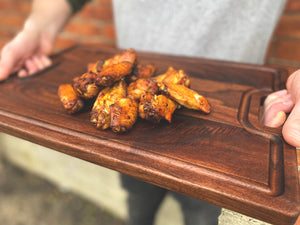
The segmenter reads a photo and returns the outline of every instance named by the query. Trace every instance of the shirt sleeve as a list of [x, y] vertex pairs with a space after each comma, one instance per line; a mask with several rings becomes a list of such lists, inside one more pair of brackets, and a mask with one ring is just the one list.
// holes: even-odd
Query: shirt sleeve
[[90, 1], [92, 0], [67, 0], [67, 1], [70, 5], [72, 9], [73, 13], [75, 13], [81, 9], [84, 5], [85, 4]]

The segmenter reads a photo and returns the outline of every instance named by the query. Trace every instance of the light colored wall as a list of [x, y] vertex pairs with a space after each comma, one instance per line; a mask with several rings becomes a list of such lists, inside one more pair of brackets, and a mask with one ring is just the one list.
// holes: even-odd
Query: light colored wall
[[263, 222], [247, 216], [241, 214], [236, 212], [231, 211], [226, 209], [222, 209], [221, 215], [219, 217], [219, 225], [271, 225], [271, 224]]

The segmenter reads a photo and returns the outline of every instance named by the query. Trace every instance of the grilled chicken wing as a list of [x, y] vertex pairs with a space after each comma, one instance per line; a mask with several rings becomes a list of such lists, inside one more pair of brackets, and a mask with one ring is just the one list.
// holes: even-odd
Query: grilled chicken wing
[[175, 84], [167, 83], [169, 84], [163, 83], [158, 83], [159, 89], [160, 91], [181, 105], [187, 108], [202, 111], [206, 113], [210, 113], [211, 108], [206, 98], [194, 91], [188, 88], [183, 85]]
[[75, 77], [73, 80], [73, 87], [79, 97], [86, 99], [90, 99], [96, 97], [100, 90], [100, 86], [99, 88], [95, 83], [95, 79], [96, 81], [97, 74], [96, 74], [92, 72], [86, 72], [88, 73], [84, 73], [83, 75], [79, 77]]
[[110, 126], [114, 132], [119, 133], [125, 132], [126, 131], [132, 128], [137, 119], [138, 111], [138, 104], [135, 100], [128, 98], [121, 98], [115, 103], [110, 106], [111, 120]]
[[120, 54], [116, 54], [111, 58], [109, 58], [105, 60], [102, 59], [97, 61], [94, 63], [89, 63], [87, 67], [88, 71], [90, 71], [97, 74], [107, 67], [111, 66], [115, 64], [117, 64], [123, 61], [125, 56], [127, 57], [126, 55], [126, 51], [134, 51], [131, 49], [127, 50], [125, 50]]
[[172, 67], [169, 67], [166, 73], [159, 75], [153, 78], [154, 79], [158, 82], [169, 83], [175, 84], [179, 84], [183, 85], [187, 87], [190, 87], [190, 77], [185, 71], [181, 70], [176, 70]]
[[165, 96], [163, 95], [153, 95], [148, 93], [148, 94], [143, 95], [140, 101], [139, 106], [139, 116], [143, 119], [149, 120], [156, 123], [160, 122], [161, 119], [165, 119], [170, 122], [171, 122], [172, 116], [177, 107], [176, 103]]
[[71, 84], [63, 84], [59, 86], [58, 90], [58, 94], [59, 98], [63, 105], [63, 106], [65, 109], [69, 114], [73, 114], [80, 111], [84, 106], [84, 104], [83, 100], [78, 97]]
[[[132, 57], [132, 53], [134, 53], [136, 52], [132, 49], [126, 49], [128, 50], [123, 50], [120, 54], [116, 54], [111, 58], [105, 60], [102, 67], [103, 69], [107, 67], [112, 66], [112, 65], [120, 63], [124, 61], [131, 61], [131, 59], [128, 59]], [[137, 58], [135, 55], [136, 59], [134, 60], [137, 60]]]
[[87, 67], [88, 72], [91, 72], [97, 74], [102, 70], [105, 63], [105, 61], [103, 60], [98, 60], [97, 62], [93, 63], [89, 63]]
[[110, 115], [110, 106], [117, 102], [122, 98], [126, 97], [126, 84], [124, 80], [121, 80], [111, 87], [107, 87], [99, 92], [99, 93], [95, 102], [94, 103], [91, 113], [91, 117], [90, 121], [96, 125], [96, 127], [104, 130], [110, 127], [111, 118]]
[[110, 86], [125, 76], [131, 74], [132, 70], [135, 65], [137, 58], [134, 50], [133, 49], [129, 49], [127, 50], [123, 50], [121, 54], [114, 57], [108, 61], [107, 65], [105, 65], [103, 69], [98, 74], [98, 75], [96, 79], [96, 84], [101, 87], [105, 87]]
[[159, 90], [157, 84], [154, 80], [142, 78], [140, 78], [134, 82], [130, 83], [127, 89], [127, 93], [128, 97], [137, 100], [135, 101], [139, 101], [142, 95], [149, 93], [153, 95], [158, 93]]
[[63, 84], [59, 86], [58, 93], [61, 102], [68, 113], [75, 113], [81, 110], [84, 106], [84, 100], [93, 98], [97, 96], [91, 111], [90, 121], [100, 129], [105, 129], [110, 128], [117, 133], [122, 133], [132, 128], [139, 116], [143, 119], [149, 120], [157, 123], [164, 119], [171, 122], [174, 111], [181, 105], [189, 109], [200, 110], [206, 113], [210, 112], [211, 108], [206, 98], [194, 91], [189, 89], [191, 80], [189, 75], [182, 70], [177, 70], [170, 66], [164, 74], [154, 77], [153, 76], [158, 68], [151, 63], [145, 66], [140, 64], [135, 52], [132, 48], [121, 52], [106, 60], [99, 60], [94, 63], [88, 64], [87, 72], [73, 79], [73, 84]]
[[153, 64], [148, 64], [145, 66], [138, 64], [133, 70], [131, 75], [129, 76], [128, 81], [130, 83], [135, 81], [140, 78], [149, 78], [153, 76], [157, 70], [157, 67]]

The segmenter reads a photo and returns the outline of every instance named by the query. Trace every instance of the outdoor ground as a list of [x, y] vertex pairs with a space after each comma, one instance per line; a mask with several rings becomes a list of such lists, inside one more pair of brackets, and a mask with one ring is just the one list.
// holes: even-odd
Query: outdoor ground
[[27, 172], [18, 168], [6, 161], [0, 160], [0, 224], [3, 225], [97, 225], [126, 225], [126, 223], [113, 216], [108, 212], [89, 202], [71, 193], [60, 190], [57, 187], [33, 174]]

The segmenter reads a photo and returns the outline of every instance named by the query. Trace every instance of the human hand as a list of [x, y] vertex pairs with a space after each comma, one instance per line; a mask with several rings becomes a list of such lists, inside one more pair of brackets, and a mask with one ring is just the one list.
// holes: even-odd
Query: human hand
[[4, 46], [1, 52], [0, 65], [0, 81], [2, 81], [9, 77], [10, 74], [17, 72], [19, 77], [24, 77], [32, 75], [37, 72], [51, 65], [51, 61], [48, 56], [51, 52], [53, 48], [53, 42], [55, 41], [45, 34], [43, 34], [36, 29], [28, 29], [24, 28], [15, 38]]
[[51, 64], [50, 58], [48, 57], [53, 48], [55, 39], [59, 33], [64, 27], [72, 15], [72, 9], [68, 1], [64, 0], [47, 1], [33, 0], [31, 13], [27, 19], [21, 32], [10, 42], [3, 47], [0, 60], [0, 81], [8, 78], [11, 73], [17, 72], [18, 76], [22, 77], [29, 76], [43, 69]]
[[[282, 134], [286, 142], [295, 147], [300, 147], [300, 70], [298, 70], [290, 75], [286, 85], [287, 89], [272, 93], [266, 99], [264, 103], [264, 111], [262, 121], [266, 126], [273, 127], [279, 127], [283, 124]], [[286, 118], [286, 113], [290, 113], [287, 119]]]

